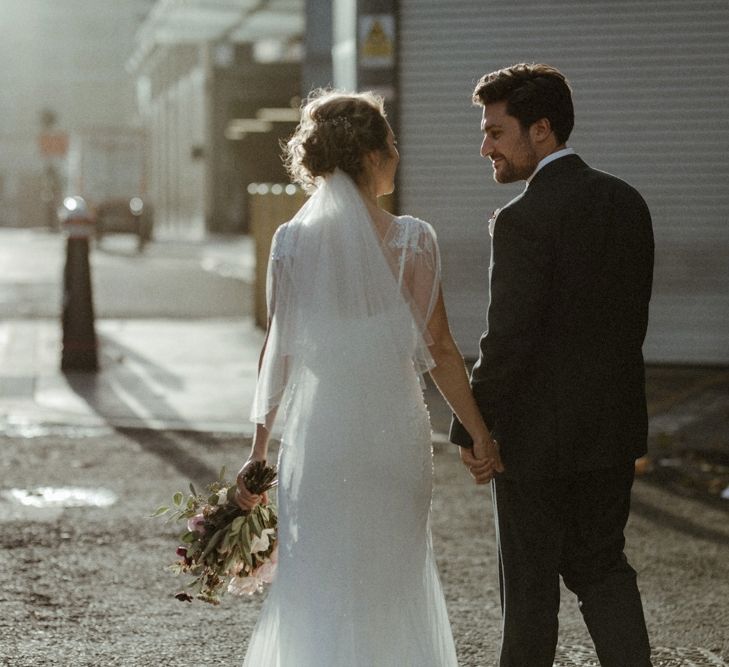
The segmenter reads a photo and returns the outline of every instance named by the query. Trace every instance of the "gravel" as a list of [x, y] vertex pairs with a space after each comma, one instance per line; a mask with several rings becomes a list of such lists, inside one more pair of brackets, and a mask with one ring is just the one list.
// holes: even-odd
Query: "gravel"
[[[174, 557], [178, 527], [147, 516], [191, 480], [200, 485], [210, 481], [224, 463], [232, 474], [247, 455], [248, 442], [233, 436], [170, 431], [120, 430], [101, 435], [46, 433], [36, 438], [0, 437], [0, 489], [66, 486], [109, 489], [119, 497], [113, 507], [31, 508], [0, 498], [0, 567], [5, 575], [0, 598], [0, 664], [23, 666], [49, 665], [119, 665], [197, 667], [240, 664], [263, 598], [225, 598], [220, 606], [178, 602], [173, 596], [182, 582], [164, 568]], [[658, 484], [639, 479], [634, 491], [634, 511], [628, 527], [628, 555], [639, 574], [656, 666], [723, 665], [729, 657], [729, 513], [723, 506], [679, 495]], [[492, 515], [488, 490], [471, 485], [453, 449], [436, 447], [436, 486], [433, 504], [434, 541], [462, 667], [494, 665], [498, 651], [500, 616]], [[572, 595], [564, 589], [557, 665], [596, 665], [590, 641]]]

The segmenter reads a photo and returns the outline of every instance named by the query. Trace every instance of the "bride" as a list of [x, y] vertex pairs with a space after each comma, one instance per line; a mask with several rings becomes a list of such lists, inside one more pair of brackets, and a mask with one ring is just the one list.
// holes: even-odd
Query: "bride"
[[[257, 423], [251, 455], [241, 472], [253, 461], [266, 459], [269, 437], [277, 411], [282, 424], [279, 464], [279, 549], [277, 574], [249, 643], [245, 667], [457, 667], [457, 658], [432, 547], [429, 520], [433, 476], [430, 421], [423, 399], [420, 374], [428, 372], [475, 442], [471, 467], [479, 478], [503, 469], [498, 452], [472, 397], [463, 360], [451, 336], [440, 289], [440, 258], [434, 231], [428, 223], [409, 216], [395, 217], [377, 206], [377, 196], [392, 192], [399, 155], [379, 97], [371, 93], [350, 94], [317, 90], [306, 102], [298, 129], [288, 143], [286, 161], [291, 176], [313, 194], [294, 218], [279, 228], [273, 240], [268, 277], [269, 321], [251, 418]], [[262, 499], [247, 490], [239, 473], [237, 502], [246, 509]]]

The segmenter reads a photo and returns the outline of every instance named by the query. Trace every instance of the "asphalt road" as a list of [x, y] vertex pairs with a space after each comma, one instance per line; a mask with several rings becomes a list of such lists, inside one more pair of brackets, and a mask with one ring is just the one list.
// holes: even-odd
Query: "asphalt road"
[[[91, 242], [90, 258], [95, 314], [100, 319], [180, 318], [241, 317], [252, 311], [250, 290], [241, 289], [241, 281], [233, 273], [234, 264], [226, 265], [226, 255], [236, 251], [236, 244], [228, 244], [223, 240], [217, 244], [151, 242], [141, 254], [137, 252], [135, 236], [127, 235], [106, 237], [101, 244]], [[65, 261], [66, 241], [64, 236], [39, 229], [0, 229], [0, 318], [57, 318], [61, 310], [63, 266]], [[239, 266], [244, 258], [230, 258]], [[242, 268], [252, 272], [252, 266]]]

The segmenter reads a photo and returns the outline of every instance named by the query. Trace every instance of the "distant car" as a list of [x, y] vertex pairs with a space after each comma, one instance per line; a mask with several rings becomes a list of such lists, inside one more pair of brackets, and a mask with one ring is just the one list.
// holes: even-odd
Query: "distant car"
[[140, 252], [152, 238], [153, 216], [151, 204], [136, 196], [128, 199], [117, 199], [104, 201], [96, 206], [96, 239], [100, 242], [105, 235], [115, 233], [122, 233], [135, 234], [138, 238], [138, 248]]

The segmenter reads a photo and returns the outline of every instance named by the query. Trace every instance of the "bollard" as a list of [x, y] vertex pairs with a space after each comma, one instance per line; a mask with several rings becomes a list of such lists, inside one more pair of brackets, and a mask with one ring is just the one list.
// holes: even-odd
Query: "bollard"
[[93, 231], [93, 222], [89, 215], [84, 201], [79, 197], [69, 197], [64, 200], [61, 214], [67, 236], [66, 259], [64, 270], [64, 282], [62, 324], [62, 347], [61, 370], [94, 372], [98, 370], [97, 341], [95, 330], [89, 257], [89, 238]]

